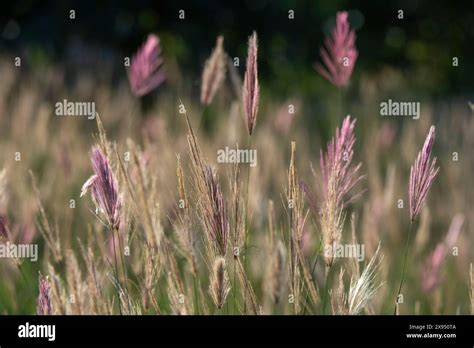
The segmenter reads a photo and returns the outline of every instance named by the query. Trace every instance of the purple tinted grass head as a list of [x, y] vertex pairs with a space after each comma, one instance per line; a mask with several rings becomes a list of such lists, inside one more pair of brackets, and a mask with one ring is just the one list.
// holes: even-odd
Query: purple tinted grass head
[[259, 85], [258, 78], [257, 55], [257, 36], [255, 31], [250, 37], [248, 43], [248, 50], [245, 75], [244, 79], [242, 95], [243, 100], [243, 104], [249, 135], [252, 135], [256, 122], [259, 100]]
[[354, 31], [350, 29], [348, 18], [348, 12], [337, 12], [336, 24], [332, 32], [332, 36], [325, 39], [325, 47], [321, 47], [320, 53], [324, 66], [319, 63], [315, 63], [315, 68], [321, 75], [338, 88], [345, 87], [349, 82], [355, 64], [358, 56], [358, 52], [355, 45], [356, 36]]
[[145, 95], [158, 86], [165, 80], [166, 76], [162, 68], [163, 60], [160, 55], [161, 53], [160, 42], [159, 37], [153, 34], [150, 34], [146, 41], [133, 57], [131, 61], [131, 65], [128, 74], [130, 84], [132, 92], [135, 96], [141, 96]]
[[39, 277], [39, 294], [37, 300], [37, 315], [52, 315], [53, 310], [52, 301], [51, 290], [51, 286], [48, 277], [44, 277], [40, 272]]
[[336, 206], [340, 206], [350, 202], [355, 196], [350, 196], [350, 192], [363, 177], [358, 175], [361, 164], [352, 165], [352, 161], [354, 152], [353, 148], [356, 140], [354, 130], [356, 119], [351, 120], [349, 115], [343, 121], [341, 129], [337, 128], [335, 137], [328, 143], [326, 152], [320, 151], [320, 166], [322, 178], [322, 183], [323, 195], [326, 196], [329, 191], [329, 186], [332, 182], [336, 195]]
[[226, 55], [223, 46], [224, 37], [220, 36], [217, 39], [216, 45], [210, 57], [206, 62], [203, 70], [201, 86], [201, 97], [200, 97], [202, 105], [210, 105], [217, 91], [220, 87], [224, 79], [225, 75], [225, 71]]
[[409, 191], [410, 219], [413, 222], [419, 213], [430, 189], [439, 170], [439, 167], [436, 167], [436, 157], [430, 162], [430, 158], [435, 137], [435, 127], [432, 125], [426, 138], [422, 149], [418, 154], [418, 156], [410, 170]]
[[90, 156], [94, 173], [83, 185], [81, 193], [81, 197], [87, 193], [90, 190], [98, 212], [105, 214], [106, 220], [109, 228], [115, 229], [118, 228], [120, 221], [121, 198], [119, 194], [117, 182], [109, 163], [106, 157], [98, 146], [94, 146]]
[[226, 255], [228, 236], [229, 238], [229, 222], [227, 216], [225, 200], [221, 190], [217, 174], [214, 168], [208, 165], [204, 165], [203, 168], [204, 179], [206, 187], [208, 199], [205, 209], [205, 213], [203, 217], [207, 232], [209, 233], [210, 239], [213, 242], [221, 256]]
[[426, 293], [433, 291], [441, 282], [441, 271], [449, 252], [455, 245], [459, 236], [464, 220], [462, 215], [458, 214], [453, 219], [450, 225], [448, 232], [444, 241], [438, 244], [433, 252], [429, 256], [422, 267], [421, 274], [421, 280], [422, 290]]

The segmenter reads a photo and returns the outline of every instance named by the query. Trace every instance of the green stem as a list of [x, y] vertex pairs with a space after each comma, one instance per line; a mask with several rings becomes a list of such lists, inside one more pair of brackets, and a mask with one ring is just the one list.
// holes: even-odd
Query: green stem
[[118, 270], [118, 265], [116, 253], [115, 240], [115, 233], [113, 228], [112, 230], [113, 242], [113, 246], [115, 265], [115, 272], [118, 285], [117, 292], [119, 303], [119, 310], [121, 315], [123, 314], [122, 311], [122, 306], [120, 292], [121, 288]]
[[234, 315], [236, 315], [237, 309], [236, 290], [237, 283], [236, 282], [236, 265], [237, 261], [236, 256], [234, 256], [233, 271], [233, 311]]
[[20, 273], [21, 273], [22, 277], [28, 287], [29, 285], [29, 283], [25, 274], [21, 265], [22, 264], [19, 264], [17, 265]]
[[197, 275], [198, 274], [194, 273], [193, 278], [194, 297], [195, 305], [195, 311], [194, 315], [199, 314], [198, 296], [197, 289]]
[[116, 230], [119, 243], [120, 253], [123, 272], [125, 279], [125, 287], [127, 290], [128, 293], [128, 274], [125, 262], [124, 256], [124, 252], [125, 250], [123, 246], [122, 241], [118, 228]]
[[330, 266], [326, 266], [325, 285], [323, 294], [322, 305], [322, 313], [320, 314], [324, 314], [325, 313], [326, 301], [328, 289], [329, 277], [329, 273], [331, 268]]
[[[250, 164], [248, 164], [246, 183], [246, 188], [245, 211], [245, 226], [244, 233], [245, 231], [244, 244], [244, 268], [246, 275], [248, 268], [248, 247], [249, 231], [250, 233], [249, 226], [249, 212], [248, 208], [249, 196], [250, 169]], [[249, 135], [248, 140], [248, 146], [247, 148], [250, 152], [252, 141], [251, 135]], [[245, 291], [244, 310], [244, 314], [246, 311], [247, 295], [247, 291]]]
[[[311, 276], [313, 276], [317, 262], [319, 258], [320, 249], [322, 244], [322, 239], [320, 239], [317, 250], [317, 254], [313, 263], [311, 270]], [[306, 293], [304, 312], [303, 310], [303, 316], [304, 314], [305, 316], [307, 307], [306, 304], [308, 302], [309, 292]]]
[[402, 270], [400, 283], [397, 295], [395, 301], [394, 315], [396, 315], [397, 309], [397, 304], [398, 298], [401, 292], [403, 284], [405, 270], [408, 253], [409, 247], [409, 243], [411, 235], [413, 223], [413, 219], [412, 221], [411, 219], [410, 224], [408, 236], [406, 242], [404, 260]]

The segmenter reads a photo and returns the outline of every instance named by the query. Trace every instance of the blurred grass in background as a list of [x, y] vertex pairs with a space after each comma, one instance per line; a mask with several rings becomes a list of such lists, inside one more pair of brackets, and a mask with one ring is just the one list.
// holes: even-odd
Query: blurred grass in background
[[[259, 258], [266, 223], [268, 199], [275, 201], [279, 226], [285, 226], [283, 210], [280, 203], [289, 161], [289, 142], [297, 141], [297, 166], [302, 178], [312, 181], [310, 163], [317, 167], [320, 149], [331, 136], [344, 115], [349, 113], [357, 118], [356, 158], [363, 162], [367, 192], [355, 207], [358, 234], [370, 256], [381, 239], [385, 256], [381, 277], [387, 283], [374, 302], [375, 313], [391, 312], [407, 227], [407, 188], [409, 169], [431, 124], [438, 128], [434, 152], [440, 162], [441, 172], [429, 196], [429, 214], [420, 228], [427, 238], [418, 241], [407, 275], [406, 284], [415, 284], [403, 312], [412, 313], [418, 300], [420, 313], [469, 313], [468, 278], [474, 238], [472, 234], [474, 194], [471, 185], [474, 162], [470, 152], [474, 144], [474, 122], [467, 102], [474, 99], [472, 79], [474, 75], [474, 13], [463, 3], [418, 1], [250, 1], [229, 5], [217, 1], [169, 2], [136, 1], [132, 3], [105, 1], [87, 4], [82, 2], [22, 1], [1, 5], [0, 82], [0, 168], [7, 168], [8, 205], [1, 208], [21, 231], [35, 225], [38, 209], [28, 173], [29, 168], [35, 174], [48, 217], [59, 226], [63, 249], [78, 249], [77, 239], [85, 239], [89, 228], [95, 231], [102, 229], [90, 212], [88, 201], [79, 200], [80, 187], [91, 172], [88, 155], [96, 122], [55, 117], [53, 104], [63, 99], [95, 101], [109, 136], [124, 151], [128, 150], [127, 138], [131, 138], [143, 148], [149, 159], [149, 170], [157, 176], [162, 219], [165, 228], [170, 228], [168, 219], [176, 199], [175, 179], [176, 153], [186, 154], [185, 126], [177, 111], [179, 100], [183, 101], [197, 125], [201, 110], [197, 102], [200, 89], [201, 70], [219, 34], [224, 35], [224, 48], [229, 55], [240, 59], [239, 76], [244, 76], [247, 37], [256, 29], [259, 39], [259, 79], [261, 83], [261, 97], [255, 145], [259, 152], [259, 175], [253, 178], [251, 205], [255, 215], [254, 228], [257, 233], [254, 255]], [[348, 9], [351, 24], [356, 30], [359, 55], [349, 87], [342, 95], [312, 68], [319, 59], [319, 50], [334, 23], [336, 11]], [[168, 82], [140, 100], [130, 95], [123, 59], [133, 53], [151, 31], [161, 37]], [[244, 127], [229, 76], [209, 111], [213, 127], [199, 135], [208, 159], [214, 160], [216, 149], [241, 141]], [[466, 216], [459, 244], [461, 254], [446, 265], [446, 279], [437, 295], [425, 296], [418, 287], [420, 264], [446, 233], [452, 218], [458, 212]], [[34, 313], [37, 275], [49, 255], [41, 237], [37, 232], [33, 240], [40, 245], [40, 262], [24, 266], [30, 284], [25, 286], [15, 270], [1, 263], [0, 313]], [[388, 99], [421, 102], [421, 119], [380, 117], [379, 103]], [[276, 123], [277, 116], [285, 111], [290, 102], [298, 107], [289, 131], [282, 131]], [[310, 225], [308, 250], [315, 251], [318, 232]], [[264, 277], [257, 261], [251, 272], [258, 283]], [[106, 254], [106, 238], [103, 233], [96, 233], [103, 240], [99, 247]], [[130, 267], [140, 272], [140, 259], [132, 259]], [[17, 55], [22, 59], [22, 68], [15, 68], [12, 63]], [[22, 162], [14, 163], [12, 153], [22, 152]], [[68, 208], [70, 198], [76, 199], [77, 207], [74, 211]], [[405, 199], [405, 209], [397, 209], [396, 201]], [[459, 152], [461, 161], [452, 162], [452, 152]], [[185, 20], [178, 20], [179, 9], [185, 9]], [[452, 67], [452, 57], [459, 57], [459, 67]], [[295, 10], [295, 20], [288, 20], [289, 9]], [[68, 19], [71, 8], [75, 10], [76, 20]], [[404, 10], [404, 20], [397, 19], [399, 9]], [[57, 265], [65, 274], [67, 269], [64, 262]], [[257, 286], [257, 294], [263, 297], [263, 286]], [[317, 270], [316, 280], [321, 281], [321, 270]], [[166, 295], [159, 293], [159, 300], [163, 302]]]

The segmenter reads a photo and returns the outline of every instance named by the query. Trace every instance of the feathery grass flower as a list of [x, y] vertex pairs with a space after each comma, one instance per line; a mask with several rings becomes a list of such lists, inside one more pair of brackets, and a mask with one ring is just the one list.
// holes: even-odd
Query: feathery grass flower
[[96, 211], [104, 214], [105, 216], [108, 227], [112, 229], [118, 229], [120, 221], [120, 212], [122, 204], [122, 200], [118, 190], [117, 182], [109, 163], [99, 146], [93, 146], [90, 156], [94, 173], [84, 184], [81, 191], [81, 197], [85, 195], [90, 189], [92, 198], [96, 206]]
[[339, 88], [347, 86], [351, 76], [358, 56], [358, 52], [355, 45], [356, 36], [354, 31], [350, 29], [348, 18], [348, 12], [337, 12], [336, 25], [332, 32], [332, 36], [325, 39], [325, 47], [321, 47], [320, 53], [324, 66], [317, 62], [314, 67], [321, 75], [334, 85]]
[[215, 261], [213, 267], [213, 271], [211, 277], [210, 287], [209, 290], [212, 298], [217, 308], [220, 309], [222, 308], [230, 291], [230, 284], [227, 272], [225, 259], [222, 257], [218, 257]]
[[216, 41], [216, 45], [210, 57], [206, 62], [203, 70], [201, 86], [201, 94], [200, 98], [202, 104], [209, 105], [212, 101], [224, 78], [225, 74], [225, 68], [226, 64], [225, 59], [226, 56], [223, 47], [223, 37], [219, 36]]
[[320, 151], [320, 166], [322, 177], [324, 198], [327, 200], [330, 189], [330, 184], [334, 185], [334, 189], [336, 197], [336, 207], [342, 206], [352, 200], [355, 196], [349, 197], [350, 192], [354, 187], [363, 177], [357, 175], [361, 165], [360, 163], [353, 167], [352, 162], [354, 152], [353, 148], [356, 140], [354, 130], [356, 119], [351, 120], [349, 115], [343, 121], [341, 129], [337, 128], [335, 137], [328, 143], [326, 152]]
[[382, 284], [377, 282], [376, 279], [377, 271], [379, 268], [381, 260], [377, 261], [380, 248], [380, 243], [375, 253], [361, 274], [357, 279], [351, 279], [349, 291], [347, 298], [348, 315], [354, 315], [359, 314], [373, 297]]
[[257, 36], [256, 32], [253, 32], [252, 36], [249, 37], [248, 46], [248, 50], [246, 66], [246, 70], [244, 78], [242, 97], [247, 126], [249, 135], [252, 135], [255, 127], [258, 109], [259, 99], [259, 86], [258, 77], [257, 54], [258, 47], [257, 44]]
[[132, 58], [130, 67], [128, 74], [130, 84], [132, 92], [135, 96], [141, 96], [145, 95], [158, 86], [165, 80], [166, 76], [162, 68], [163, 58], [159, 55], [161, 54], [160, 41], [159, 37], [151, 33], [143, 45]]
[[429, 191], [440, 168], [436, 166], [436, 157], [430, 162], [430, 158], [435, 136], [435, 127], [432, 125], [426, 138], [422, 149], [418, 154], [418, 156], [410, 171], [409, 190], [409, 195], [410, 215], [411, 221], [414, 221], [421, 209]]
[[220, 187], [219, 180], [216, 170], [211, 166], [204, 164], [203, 166], [204, 182], [206, 188], [207, 198], [206, 203], [203, 203], [203, 221], [210, 238], [220, 255], [223, 256], [226, 254], [230, 226], [228, 221], [225, 200]]
[[48, 278], [39, 273], [39, 294], [37, 300], [37, 315], [51, 315], [53, 311], [52, 300], [51, 285]]
[[[414, 164], [411, 168], [409, 183], [410, 225], [406, 243], [404, 259], [402, 269], [401, 278], [394, 310], [394, 315], [398, 313], [398, 299], [401, 293], [408, 254], [410, 239], [414, 221], [419, 213], [431, 186], [439, 170], [439, 167], [435, 167], [436, 163], [436, 156], [432, 161], [430, 165], [430, 158], [435, 136], [435, 127], [432, 125], [425, 140], [422, 150], [419, 152]], [[436, 267], [438, 267], [443, 253], [442, 249], [438, 249], [435, 256]]]
[[356, 119], [352, 120], [348, 115], [343, 121], [341, 128], [336, 128], [336, 136], [328, 142], [326, 152], [320, 151], [321, 188], [322, 190], [321, 196], [318, 200], [307, 185], [303, 184], [303, 188], [310, 207], [314, 213], [320, 215], [320, 224], [323, 237], [324, 249], [328, 251], [324, 253], [325, 261], [328, 268], [332, 267], [334, 260], [334, 256], [330, 251], [335, 243], [339, 243], [345, 219], [344, 206], [358, 196], [351, 194], [352, 189], [358, 184], [363, 177], [358, 174], [361, 164], [353, 165], [352, 162], [354, 151], [355, 139], [354, 130]]

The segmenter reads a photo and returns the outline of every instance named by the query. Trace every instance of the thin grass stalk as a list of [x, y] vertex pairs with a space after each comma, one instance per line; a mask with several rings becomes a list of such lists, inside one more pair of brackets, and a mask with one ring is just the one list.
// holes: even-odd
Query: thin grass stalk
[[22, 268], [21, 263], [18, 263], [17, 266], [20, 273], [28, 288], [30, 288], [29, 285], [29, 283], [24, 272]]
[[239, 277], [246, 294], [246, 296], [248, 292], [248, 302], [250, 303], [252, 310], [255, 315], [259, 315], [260, 311], [256, 296], [254, 291], [248, 278], [240, 259], [237, 259], [239, 272]]
[[59, 235], [57, 228], [51, 226], [51, 224], [48, 219], [43, 205], [40, 196], [40, 192], [37, 186], [36, 180], [33, 172], [29, 170], [32, 186], [35, 193], [40, 214], [40, 218], [37, 221], [38, 228], [46, 243], [52, 253], [54, 260], [56, 263], [62, 260], [63, 257], [61, 251], [61, 247]]
[[[322, 240], [321, 238], [317, 248], [317, 253], [314, 261], [311, 268], [311, 273], [309, 274], [313, 275], [319, 259], [319, 255], [322, 244]], [[303, 315], [306, 314], [306, 304], [308, 301], [309, 293], [307, 293], [306, 296], [305, 301], [305, 305], [303, 313]]]
[[124, 255], [124, 244], [122, 243], [122, 239], [119, 233], [118, 232], [118, 227], [116, 230], [119, 244], [121, 260], [123, 270], [125, 285], [125, 287], [128, 293], [128, 274], [125, 262]]
[[409, 246], [410, 239], [413, 225], [413, 220], [411, 220], [410, 223], [409, 232], [407, 238], [405, 249], [404, 260], [402, 269], [400, 282], [396, 298], [395, 299], [395, 304], [394, 313], [392, 314], [396, 315], [397, 314], [397, 310], [398, 298], [401, 292], [403, 284], [406, 264], [408, 254]]
[[300, 287], [300, 279], [299, 266], [298, 253], [296, 252], [297, 244], [294, 239], [296, 238], [292, 232], [293, 221], [292, 212], [289, 212], [289, 246], [288, 250], [289, 256], [289, 265], [288, 265], [290, 277], [290, 286], [294, 299], [293, 304], [294, 314], [297, 315], [299, 310], [300, 305], [299, 301]]
[[136, 151], [133, 151], [133, 159], [136, 166], [138, 170], [139, 176], [138, 174], [141, 193], [143, 207], [145, 211], [145, 218], [146, 218], [149, 230], [149, 235], [152, 237], [155, 248], [159, 243], [155, 237], [153, 220], [150, 213], [149, 209], [149, 205], [145, 198], [146, 194], [145, 181], [143, 173]]
[[198, 294], [197, 291], [197, 275], [195, 272], [193, 275], [193, 287], [194, 297], [195, 313], [193, 314], [199, 314]]
[[[248, 268], [248, 241], [250, 232], [249, 225], [249, 212], [248, 208], [249, 202], [249, 195], [250, 173], [250, 164], [247, 167], [246, 187], [245, 210], [245, 224], [244, 231], [245, 235], [244, 240], [244, 269], [247, 274]], [[250, 152], [252, 142], [252, 138], [251, 133], [248, 138], [248, 146], [247, 148]], [[244, 314], [246, 311], [246, 305], [247, 301], [245, 297], [244, 302]], [[244, 296], [246, 296], [246, 292], [245, 294]]]
[[133, 202], [135, 203], [135, 208], [136, 206], [136, 200], [130, 179], [122, 159], [118, 152], [118, 150], [116, 146], [115, 145], [114, 149], [116, 156], [117, 160], [118, 158], [119, 168], [121, 169], [122, 175], [125, 180], [128, 191], [131, 197]]
[[[241, 195], [242, 184], [240, 178], [240, 164], [235, 163], [231, 168], [231, 186], [233, 198], [234, 223], [233, 230], [233, 247], [232, 251], [233, 257], [233, 279], [232, 294], [233, 300], [233, 313], [237, 314], [237, 259], [240, 255], [242, 232], [243, 232], [245, 238], [245, 231], [242, 231], [243, 221], [242, 211], [245, 214], [242, 208]], [[236, 148], [238, 151], [238, 144], [236, 144]]]
[[329, 273], [331, 269], [331, 266], [326, 266], [325, 271], [325, 283], [322, 301], [322, 309], [321, 314], [324, 314], [327, 300], [328, 289], [329, 277]]
[[118, 285], [117, 292], [119, 304], [119, 309], [120, 315], [123, 315], [122, 310], [122, 302], [120, 294], [120, 288], [121, 290], [120, 281], [118, 270], [118, 264], [117, 260], [116, 251], [114, 231], [112, 229], [113, 247], [114, 256], [115, 266], [115, 272]]
[[236, 286], [237, 282], [236, 278], [237, 272], [236, 268], [237, 266], [237, 262], [236, 257], [234, 257], [233, 268], [233, 314], [235, 315], [237, 312], [237, 307], [236, 290]]
[[343, 92], [342, 88], [338, 88], [336, 94], [337, 92], [337, 97], [338, 113], [336, 116], [335, 120], [336, 122], [336, 126], [338, 125], [340, 121], [341, 115], [348, 114], [347, 112], [345, 113], [344, 114], [343, 101]]
[[300, 265], [303, 272], [303, 278], [306, 284], [307, 288], [307, 294], [309, 294], [311, 300], [314, 306], [316, 306], [317, 305], [319, 301], [319, 297], [310, 272], [306, 261], [302, 253], [302, 250], [299, 248], [297, 252], [299, 256]]
[[470, 263], [470, 291], [471, 309], [471, 314], [474, 315], [474, 270], [473, 263]]

